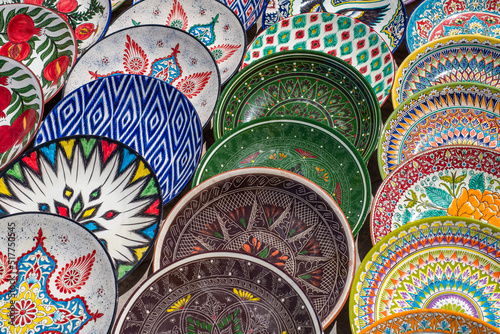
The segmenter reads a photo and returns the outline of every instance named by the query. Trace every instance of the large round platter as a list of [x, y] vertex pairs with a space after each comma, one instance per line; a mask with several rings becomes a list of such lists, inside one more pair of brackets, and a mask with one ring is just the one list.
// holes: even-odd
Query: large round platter
[[136, 150], [152, 167], [160, 182], [164, 204], [174, 198], [184, 187], [191, 178], [200, 159], [202, 147], [202, 129], [195, 110], [187, 98], [171, 86], [158, 79], [137, 75], [114, 75], [88, 83], [69, 94], [54, 107], [41, 126], [35, 142], [38, 145], [57, 138], [80, 134], [96, 134], [117, 140]]
[[395, 72], [395, 63], [391, 52], [384, 40], [370, 27], [359, 21], [339, 14], [321, 13], [306, 13], [284, 19], [260, 33], [248, 48], [242, 66], [242, 68], [267, 55], [286, 50], [308, 50], [321, 51], [340, 58], [354, 67], [361, 73], [371, 86], [376, 95], [380, 106], [388, 99], [393, 83]]
[[312, 182], [292, 172], [270, 168], [249, 167], [222, 173], [200, 184], [183, 197], [169, 214], [159, 233], [153, 260], [153, 270], [156, 271], [192, 254], [216, 250], [241, 252], [260, 257], [283, 270], [292, 277], [309, 297], [325, 328], [334, 320], [348, 297], [355, 267], [355, 254], [354, 241], [347, 220], [337, 204], [328, 193]]
[[210, 333], [215, 332], [247, 333], [258, 332], [260, 327], [270, 333], [307, 334], [322, 334], [321, 324], [308, 298], [296, 283], [279, 269], [259, 258], [248, 255], [228, 252], [214, 252], [195, 255], [176, 262], [152, 275], [139, 287], [125, 305], [114, 328], [114, 333], [147, 333], [156, 334], [165, 333], [169, 330], [176, 330], [180, 333], [201, 331]]
[[403, 62], [398, 69], [392, 91], [392, 102], [394, 108], [411, 96], [427, 88], [440, 84], [455, 82], [465, 82], [480, 83], [500, 88], [500, 81], [498, 77], [500, 70], [500, 55], [498, 51], [500, 40], [484, 36], [474, 35], [462, 35], [446, 37], [426, 44], [411, 53]]
[[401, 163], [418, 153], [439, 146], [462, 144], [476, 145], [500, 150], [500, 143], [498, 139], [500, 127], [500, 89], [485, 85], [465, 83], [451, 83], [431, 87], [416, 94], [403, 102], [388, 118], [379, 140], [378, 149], [378, 158], [380, 174], [384, 178]]
[[8, 57], [0, 56], [0, 163], [0, 170], [4, 167], [25, 149], [32, 140], [41, 123], [44, 107], [43, 93], [39, 82], [35, 75], [24, 65]]
[[403, 40], [407, 19], [405, 9], [402, 0], [376, 0], [372, 1], [364, 0], [359, 1], [351, 0], [344, 1], [322, 0], [309, 0], [301, 1], [279, 0], [270, 0], [267, 5], [262, 16], [262, 25], [264, 29], [286, 18], [291, 16], [309, 12], [324, 12], [335, 13], [352, 17], [362, 22], [371, 27], [382, 36], [392, 52], [396, 50]]
[[25, 4], [6, 4], [0, 6], [0, 55], [9, 57], [21, 62], [28, 67], [36, 76], [42, 87], [45, 102], [51, 99], [62, 87], [76, 59], [77, 53], [77, 44], [74, 32], [65, 20], [55, 12], [44, 7]]
[[240, 168], [256, 166], [278, 168], [291, 171], [303, 176], [314, 182], [331, 194], [339, 205], [348, 220], [354, 235], [358, 233], [369, 211], [371, 188], [370, 178], [363, 160], [354, 147], [338, 132], [319, 123], [302, 118], [290, 117], [271, 117], [250, 122], [231, 131], [215, 142], [203, 157], [196, 171], [193, 181], [193, 185], [197, 185], [203, 181], [222, 172]]
[[408, 51], [412, 52], [421, 46], [431, 41], [448, 36], [454, 36], [466, 34], [477, 34], [492, 37], [500, 37], [500, 13], [496, 4], [491, 1], [457, 0], [424, 0], [414, 9], [408, 21], [406, 32], [405, 40]]
[[100, 43], [94, 45], [78, 60], [70, 74], [64, 89], [64, 97], [86, 83], [105, 77], [118, 74], [136, 74], [158, 78], [180, 90], [192, 103], [198, 114], [203, 127], [210, 121], [220, 92], [220, 78], [217, 65], [209, 50], [197, 39], [186, 32], [169, 26], [151, 25], [144, 25], [121, 30], [104, 38]]
[[206, 0], [202, 2], [191, 0], [144, 0], [122, 12], [112, 23], [107, 31], [108, 35], [122, 29], [145, 24], [157, 24], [171, 26], [187, 31], [201, 41], [210, 50], [216, 61], [221, 77], [221, 84], [226, 83], [238, 70], [245, 52], [246, 42], [246, 32], [236, 14], [221, 2], [214, 0]]
[[66, 218], [44, 213], [24, 213], [0, 218], [0, 228], [3, 232], [0, 241], [0, 266], [2, 273], [0, 280], [0, 332], [5, 333], [59, 333], [80, 334], [109, 333], [115, 317], [117, 302], [117, 285], [111, 261], [101, 243], [88, 231], [74, 222]]
[[476, 220], [454, 217], [439, 217], [425, 219], [408, 224], [394, 231], [381, 240], [366, 256], [358, 270], [351, 290], [349, 314], [352, 332], [356, 333], [377, 321], [391, 315], [414, 309], [439, 309], [456, 310], [484, 321], [498, 329], [500, 309], [496, 306], [500, 289], [498, 278], [500, 274], [500, 253], [498, 249], [500, 242], [500, 230], [493, 226], [484, 224]]
[[161, 219], [161, 190], [154, 172], [145, 160], [129, 147], [117, 141], [97, 136], [74, 136], [59, 139], [42, 144], [26, 152], [8, 166], [0, 175], [0, 216], [20, 212], [48, 212], [61, 215], [78, 222], [93, 233], [103, 244], [112, 259], [118, 280], [122, 279], [140, 264], [154, 243], [157, 229]]

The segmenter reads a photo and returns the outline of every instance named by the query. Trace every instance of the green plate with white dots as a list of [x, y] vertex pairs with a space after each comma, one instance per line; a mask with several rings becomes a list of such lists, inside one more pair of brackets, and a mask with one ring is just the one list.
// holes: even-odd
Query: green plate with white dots
[[381, 130], [381, 110], [376, 96], [371, 86], [358, 70], [340, 59], [322, 52], [295, 50], [272, 54], [252, 63], [234, 77], [226, 86], [215, 108], [214, 123], [214, 135], [217, 140], [228, 131], [246, 122], [271, 115], [290, 116], [305, 118], [321, 123], [340, 132], [352, 143], [366, 162], [375, 149]]
[[371, 196], [371, 182], [365, 163], [353, 145], [340, 133], [325, 125], [307, 119], [287, 116], [272, 116], [252, 121], [231, 130], [213, 144], [203, 157], [195, 173], [193, 180], [193, 187], [207, 179], [223, 172], [239, 168], [261, 166], [289, 170], [310, 179], [328, 192], [336, 200], [346, 217], [354, 235], [358, 233], [369, 211]]

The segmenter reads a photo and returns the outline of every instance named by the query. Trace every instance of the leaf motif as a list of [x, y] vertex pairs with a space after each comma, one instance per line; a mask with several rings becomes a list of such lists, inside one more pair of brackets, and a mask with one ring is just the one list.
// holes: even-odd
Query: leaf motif
[[477, 174], [472, 177], [471, 178], [469, 181], [469, 188], [472, 189], [480, 190], [482, 193], [485, 189], [484, 176], [481, 172], [481, 174]]
[[455, 183], [459, 183], [465, 180], [465, 179], [467, 175], [465, 174], [459, 176], [455, 179]]
[[81, 257], [74, 260], [67, 264], [64, 268], [60, 270], [56, 278], [55, 283], [56, 287], [60, 293], [74, 293], [85, 285], [91, 273], [92, 269], [95, 259], [95, 255], [96, 251], [94, 250], [93, 252]]
[[452, 183], [453, 181], [452, 177], [447, 175], [446, 176], [442, 176], [439, 178], [443, 181], [444, 181], [448, 183]]
[[421, 213], [417, 216], [415, 220], [417, 220], [427, 218], [436, 217], [447, 216], [447, 212], [443, 210], [429, 210]]
[[407, 209], [406, 209], [403, 215], [402, 220], [402, 225], [403, 225], [411, 221], [412, 220], [412, 216], [411, 212]]
[[413, 201], [408, 201], [407, 205], [406, 203], [406, 208], [410, 208], [414, 207], [417, 203], [418, 202], [411, 200]]
[[413, 200], [416, 201], [418, 200], [417, 196], [414, 190], [410, 190], [411, 195]]
[[430, 200], [435, 204], [442, 207], [447, 208], [451, 204], [453, 199], [451, 195], [444, 190], [439, 188], [428, 186], [430, 187], [425, 187], [426, 193]]

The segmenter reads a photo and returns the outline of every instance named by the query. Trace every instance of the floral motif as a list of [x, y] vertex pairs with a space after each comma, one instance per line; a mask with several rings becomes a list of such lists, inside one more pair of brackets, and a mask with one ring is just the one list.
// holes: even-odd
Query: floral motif
[[486, 190], [482, 191], [475, 189], [470, 189], [462, 188], [460, 195], [456, 198], [454, 198], [447, 211], [448, 215], [455, 216], [466, 217], [486, 221], [489, 223], [500, 227], [500, 194]]
[[167, 309], [167, 312], [171, 312], [184, 309], [184, 308], [190, 299], [191, 297], [191, 295], [187, 295], [187, 296], [174, 303], [171, 307]]
[[239, 289], [233, 288], [233, 292], [240, 298], [244, 301], [259, 301], [260, 299], [261, 298], [255, 297], [250, 292]]
[[61, 293], [73, 293], [80, 289], [85, 285], [87, 281], [90, 276], [93, 264], [95, 260], [95, 250], [91, 253], [74, 260], [69, 263], [63, 268], [61, 270], [57, 276], [55, 281], [56, 287]]

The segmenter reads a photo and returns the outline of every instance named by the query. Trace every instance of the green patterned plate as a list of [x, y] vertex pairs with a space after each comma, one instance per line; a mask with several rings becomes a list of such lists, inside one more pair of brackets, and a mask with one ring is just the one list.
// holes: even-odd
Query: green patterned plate
[[197, 185], [208, 178], [226, 171], [244, 167], [262, 166], [289, 170], [310, 179], [331, 194], [345, 214], [354, 235], [358, 233], [369, 211], [371, 196], [371, 186], [369, 174], [361, 157], [353, 146], [338, 132], [322, 124], [302, 118], [279, 116], [275, 116], [250, 122], [229, 132], [213, 144], [203, 157], [193, 179], [193, 186]]
[[370, 85], [354, 67], [339, 59], [321, 52], [298, 50], [280, 52], [256, 61], [235, 76], [227, 85], [218, 101], [214, 117], [214, 138], [219, 138], [226, 132], [241, 124], [264, 116], [277, 115], [286, 115], [303, 117], [320, 122], [342, 133], [357, 149], [366, 162], [375, 149], [381, 127], [381, 113], [378, 101]]

